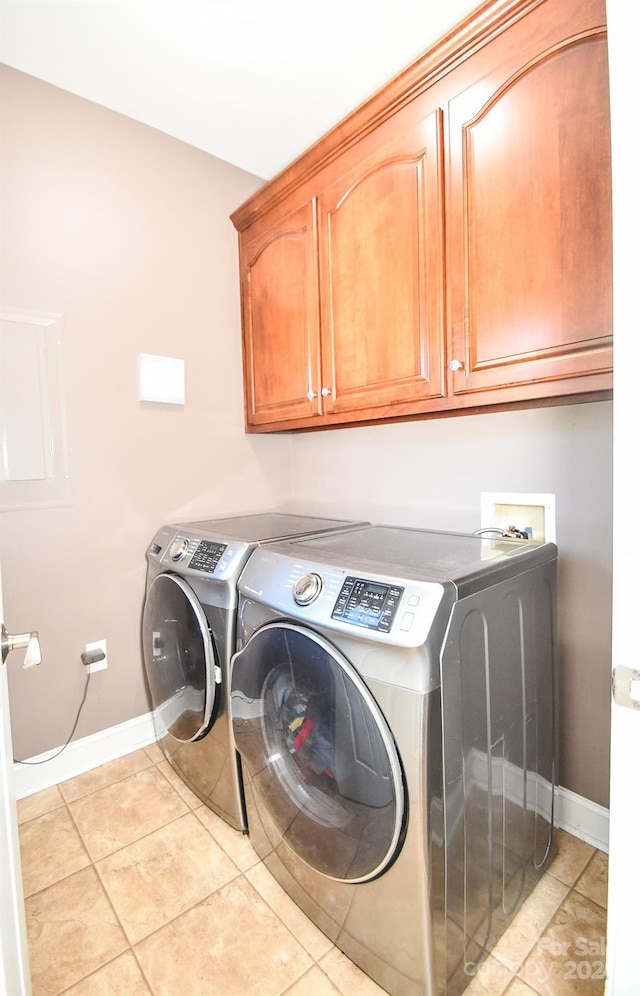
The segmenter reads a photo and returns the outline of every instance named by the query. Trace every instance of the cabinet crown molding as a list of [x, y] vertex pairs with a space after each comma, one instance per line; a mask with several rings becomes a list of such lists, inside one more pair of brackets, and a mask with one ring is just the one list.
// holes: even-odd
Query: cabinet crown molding
[[295, 189], [435, 83], [498, 34], [547, 0], [488, 0], [454, 26], [419, 57], [339, 122], [232, 213], [231, 219], [237, 231], [244, 231]]

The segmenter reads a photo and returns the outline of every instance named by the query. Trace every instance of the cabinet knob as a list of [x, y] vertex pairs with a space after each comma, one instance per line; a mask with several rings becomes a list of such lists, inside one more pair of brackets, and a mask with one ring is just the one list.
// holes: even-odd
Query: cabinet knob
[[316, 397], [317, 399], [317, 392], [312, 391], [310, 390], [307, 394], [307, 398], [309, 402], [312, 402]]
[[450, 360], [449, 367], [450, 371], [455, 372], [462, 370], [464, 366], [463, 362], [457, 359]]
[[331, 395], [331, 389], [324, 386], [321, 390], [321, 396], [324, 397]]

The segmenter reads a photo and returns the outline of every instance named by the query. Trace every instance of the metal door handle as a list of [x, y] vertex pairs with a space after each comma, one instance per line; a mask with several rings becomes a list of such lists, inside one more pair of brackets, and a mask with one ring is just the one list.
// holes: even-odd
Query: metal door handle
[[25, 657], [23, 667], [27, 668], [34, 665], [39, 665], [42, 659], [38, 631], [20, 634], [9, 634], [2, 623], [1, 632], [1, 655], [2, 663], [5, 663], [8, 654], [14, 650], [19, 649], [26, 649]]
[[321, 390], [321, 396], [324, 397], [331, 395], [331, 389], [324, 386]]

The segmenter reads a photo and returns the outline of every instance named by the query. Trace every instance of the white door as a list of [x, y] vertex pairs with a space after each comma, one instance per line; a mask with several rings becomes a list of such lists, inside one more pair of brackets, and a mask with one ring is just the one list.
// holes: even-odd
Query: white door
[[[640, 536], [637, 525], [640, 508], [640, 392], [637, 385], [640, 368], [640, 308], [637, 289], [640, 278], [640, 78], [640, 9], [628, 0], [607, 0], [612, 121], [614, 247], [614, 569], [613, 592], [613, 673], [622, 668], [640, 672], [640, 643], [637, 632], [640, 555]], [[638, 898], [640, 894], [640, 862], [637, 855], [640, 838], [640, 806], [637, 764], [640, 757], [640, 710], [612, 703], [609, 889], [607, 943], [607, 996], [634, 996], [640, 992], [640, 958], [638, 952]], [[630, 689], [635, 696], [639, 690], [637, 684]]]
[[[7, 664], [0, 663], [0, 895], [2, 899], [0, 903], [0, 993], [15, 996], [29, 996], [31, 990], [18, 837], [15, 796], [13, 782], [13, 760], [7, 682], [7, 666], [11, 666], [13, 658], [9, 657]], [[0, 627], [3, 621], [2, 584], [0, 575]]]

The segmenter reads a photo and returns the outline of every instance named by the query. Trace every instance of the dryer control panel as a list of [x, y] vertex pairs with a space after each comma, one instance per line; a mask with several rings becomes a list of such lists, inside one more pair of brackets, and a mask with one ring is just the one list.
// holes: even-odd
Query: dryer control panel
[[196, 534], [185, 528], [166, 526], [159, 531], [147, 551], [149, 561], [157, 564], [159, 568], [170, 568], [183, 576], [225, 582], [234, 581], [250, 553], [250, 545], [244, 542], [210, 539]]
[[202, 540], [198, 545], [188, 566], [193, 570], [203, 571], [207, 573], [213, 573], [223, 554], [227, 548], [226, 544], [214, 542], [206, 540]]

